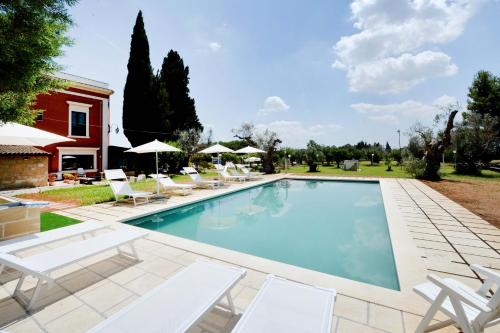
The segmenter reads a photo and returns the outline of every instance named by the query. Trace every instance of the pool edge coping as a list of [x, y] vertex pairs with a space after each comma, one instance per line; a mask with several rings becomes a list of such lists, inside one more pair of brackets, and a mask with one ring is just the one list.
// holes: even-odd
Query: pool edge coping
[[[378, 182], [380, 185], [397, 274], [401, 291], [394, 290], [312, 270], [305, 268], [272, 260], [180, 237], [151, 230], [155, 235], [159, 235], [168, 240], [164, 244], [239, 266], [247, 267], [254, 270], [266, 273], [272, 272], [277, 275], [296, 281], [308, 284], [334, 288], [341, 294], [389, 307], [417, 314], [423, 314], [422, 308], [423, 302], [412, 290], [413, 286], [425, 280], [427, 272], [419, 255], [416, 245], [412, 239], [397, 205], [393, 200], [390, 182], [398, 179], [391, 179], [368, 177], [351, 177], [305, 176], [290, 174], [282, 174], [282, 175], [254, 183], [250, 185], [211, 194], [207, 196], [153, 211], [144, 212], [116, 220], [121, 223], [134, 219], [173, 209], [242, 191], [247, 189], [285, 179], [339, 181]], [[126, 225], [137, 227], [130, 224]]]

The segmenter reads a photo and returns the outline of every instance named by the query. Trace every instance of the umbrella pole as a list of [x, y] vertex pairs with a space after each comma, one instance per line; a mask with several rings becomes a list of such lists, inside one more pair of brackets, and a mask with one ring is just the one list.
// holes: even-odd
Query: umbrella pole
[[155, 154], [156, 152], [156, 173], [157, 177], [156, 177], [157, 196], [159, 196], [159, 180], [158, 163], [158, 153], [156, 150]]

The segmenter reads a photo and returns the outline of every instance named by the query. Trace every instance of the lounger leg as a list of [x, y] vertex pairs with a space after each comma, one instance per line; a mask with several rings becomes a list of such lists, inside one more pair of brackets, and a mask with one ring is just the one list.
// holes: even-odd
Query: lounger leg
[[464, 333], [474, 333], [471, 328], [468, 320], [462, 305], [461, 306], [461, 302], [453, 297], [450, 297], [450, 300], [455, 311], [458, 321], [458, 323], [463, 332]]
[[19, 293], [20, 293], [21, 288], [24, 281], [26, 277], [26, 273], [22, 273], [22, 275], [19, 280], [15, 288], [14, 293], [13, 295], [15, 296]]
[[421, 333], [428, 332], [429, 324], [431, 322], [435, 315], [438, 311], [441, 305], [444, 301], [446, 297], [446, 294], [442, 291], [441, 291], [433, 302], [425, 315], [415, 331], [415, 333]]
[[237, 313], [236, 312], [233, 301], [230, 291], [228, 291], [226, 296], [228, 301], [229, 308], [231, 312], [233, 315]]
[[139, 256], [136, 249], [134, 245], [134, 242], [130, 242], [129, 245], [129, 246], [131, 250], [131, 254], [137, 261], [141, 260], [139, 258]]
[[39, 279], [35, 288], [34, 292], [30, 301], [27, 307], [27, 310], [30, 311], [35, 303], [38, 296], [40, 292], [41, 287], [43, 283], [43, 279]]

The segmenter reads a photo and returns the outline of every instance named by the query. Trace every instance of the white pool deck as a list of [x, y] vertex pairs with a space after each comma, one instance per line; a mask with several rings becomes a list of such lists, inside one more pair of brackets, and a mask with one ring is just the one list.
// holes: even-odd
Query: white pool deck
[[[135, 262], [110, 252], [61, 269], [56, 275], [56, 287], [44, 292], [35, 310], [28, 314], [11, 296], [19, 275], [12, 271], [0, 275], [0, 328], [10, 332], [84, 332], [170, 277], [185, 266], [202, 257], [244, 267], [248, 270], [248, 275], [232, 290], [238, 312], [243, 313], [263, 282], [266, 275], [270, 273], [304, 283], [336, 288], [339, 294], [334, 313], [333, 332], [413, 332], [428, 304], [411, 291], [412, 286], [423, 281], [428, 273], [454, 277], [475, 288], [481, 283], [478, 277], [470, 270], [469, 265], [475, 263], [500, 270], [500, 230], [451, 200], [416, 180], [400, 179], [380, 179], [381, 186], [401, 289], [400, 292], [374, 286], [185, 239], [152, 231], [146, 239], [136, 242], [141, 262]], [[108, 203], [62, 210], [59, 214], [83, 220], [98, 220], [117, 228], [126, 227], [120, 221], [148, 214], [285, 177], [303, 178], [284, 174], [265, 177], [261, 180], [238, 184], [216, 190], [197, 190], [190, 196], [172, 196], [166, 200], [138, 206]], [[239, 318], [215, 308], [192, 332], [229, 332]], [[27, 255], [44, 250], [38, 248], [22, 254]], [[485, 332], [500, 332], [500, 327], [494, 327]], [[438, 332], [458, 332], [453, 327]], [[330, 179], [352, 179], [344, 177], [324, 177]], [[378, 180], [374, 178], [355, 178], [355, 180]], [[66, 242], [58, 242], [49, 246], [56, 247]]]

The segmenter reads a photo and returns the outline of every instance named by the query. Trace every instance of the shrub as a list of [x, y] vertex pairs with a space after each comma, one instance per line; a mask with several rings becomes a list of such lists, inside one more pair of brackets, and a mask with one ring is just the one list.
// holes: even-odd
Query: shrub
[[411, 175], [416, 178], [420, 178], [424, 175], [425, 167], [425, 161], [422, 159], [420, 159], [413, 158], [408, 160], [405, 163], [405, 170]]

